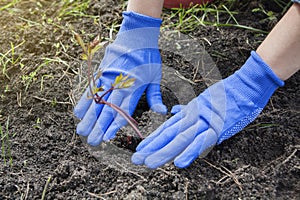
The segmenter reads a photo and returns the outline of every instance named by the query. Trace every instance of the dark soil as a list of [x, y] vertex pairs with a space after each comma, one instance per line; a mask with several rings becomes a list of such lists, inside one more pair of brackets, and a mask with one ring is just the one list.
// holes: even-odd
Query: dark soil
[[[130, 147], [116, 148], [116, 155], [110, 146], [92, 149], [75, 133], [77, 121], [72, 114], [74, 99], [72, 93], [76, 87], [76, 74], [81, 64], [79, 57], [81, 50], [74, 42], [70, 26], [77, 32], [85, 31], [85, 40], [91, 39], [101, 32], [103, 37], [109, 37], [109, 28], [117, 22], [121, 22], [122, 2], [117, 0], [99, 0], [92, 3], [86, 12], [90, 15], [100, 15], [101, 27], [90, 18], [66, 15], [57, 20], [58, 12], [62, 1], [21, 1], [14, 9], [15, 13], [0, 9], [0, 52], [3, 54], [11, 48], [11, 42], [15, 45], [25, 42], [15, 50], [15, 54], [6, 56], [22, 59], [8, 65], [6, 75], [0, 72], [0, 123], [5, 133], [5, 124], [8, 122], [9, 141], [1, 136], [2, 148], [0, 167], [0, 199], [41, 199], [45, 190], [45, 199], [218, 199], [300, 199], [299, 124], [299, 72], [288, 80], [283, 88], [278, 89], [261, 115], [243, 131], [213, 149], [205, 159], [198, 159], [187, 169], [179, 169], [169, 164], [157, 170], [148, 170], [142, 167], [135, 167], [130, 164], [130, 152], [125, 149]], [[232, 27], [222, 27], [202, 26], [187, 34], [202, 42], [205, 49], [211, 56], [223, 78], [229, 76], [243, 64], [249, 55], [250, 51], [256, 48], [266, 36], [265, 34]], [[268, 32], [281, 17], [282, 9], [269, 1], [241, 1], [230, 9], [240, 12], [235, 16], [240, 24], [257, 28]], [[177, 70], [187, 79], [192, 80], [194, 76], [193, 67], [179, 55], [162, 50], [163, 64]], [[139, 121], [142, 131], [151, 133], [148, 122], [154, 114], [150, 112], [143, 98], [135, 114], [135, 118]], [[169, 108], [178, 102], [168, 89], [162, 86], [163, 97]], [[265, 14], [251, 12], [260, 5], [268, 11], [273, 11], [275, 18], [267, 21]], [[194, 87], [197, 96], [207, 86], [200, 80]], [[9, 160], [8, 146], [11, 150], [12, 165], [4, 162], [4, 153]], [[30, 83], [26, 77], [42, 64]], [[130, 132], [129, 128], [125, 126], [119, 134]], [[45, 58], [55, 59], [57, 61], [45, 63]], [[122, 143], [130, 141], [125, 134]], [[53, 23], [60, 26], [55, 26], [47, 19], [54, 19]], [[164, 21], [164, 27], [172, 22]], [[117, 160], [124, 155], [124, 159]]]

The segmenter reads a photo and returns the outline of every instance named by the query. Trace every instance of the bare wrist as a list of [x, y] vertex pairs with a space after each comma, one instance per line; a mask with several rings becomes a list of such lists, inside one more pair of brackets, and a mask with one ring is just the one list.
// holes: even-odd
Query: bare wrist
[[163, 3], [165, 1], [161, 0], [146, 0], [148, 1], [140, 0], [129, 0], [127, 8], [127, 11], [131, 11], [145, 15], [156, 18], [160, 18], [162, 13]]

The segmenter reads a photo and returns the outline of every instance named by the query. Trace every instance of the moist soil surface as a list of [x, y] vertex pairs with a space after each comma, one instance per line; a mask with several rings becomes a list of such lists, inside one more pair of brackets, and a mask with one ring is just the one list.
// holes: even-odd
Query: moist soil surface
[[[77, 15], [64, 8], [63, 1], [23, 1], [8, 9], [0, 9], [0, 51], [2, 55], [0, 78], [0, 122], [2, 127], [1, 144], [0, 181], [0, 199], [157, 199], [300, 199], [299, 169], [299, 72], [290, 78], [283, 87], [277, 90], [264, 110], [258, 118], [241, 132], [217, 146], [203, 159], [198, 159], [185, 169], [179, 169], [170, 163], [156, 170], [148, 170], [143, 167], [135, 167], [130, 164], [129, 158], [115, 162], [114, 158], [116, 154], [112, 151], [96, 154], [76, 133], [77, 120], [73, 116], [72, 112], [76, 99], [74, 92], [77, 74], [82, 64], [80, 60], [81, 49], [74, 41], [73, 30], [82, 34], [85, 40], [90, 40], [100, 33], [102, 37], [109, 38], [116, 33], [121, 20], [121, 14], [125, 2], [113, 0], [91, 2], [85, 12], [89, 16], [101, 16], [95, 19], [87, 16]], [[229, 76], [245, 62], [252, 50], [256, 49], [272, 28], [281, 17], [284, 10], [272, 1], [240, 1], [229, 9], [239, 12], [234, 15], [239, 24], [265, 31], [261, 32], [234, 27], [200, 26], [184, 34], [199, 41], [215, 63], [223, 79]], [[179, 72], [182, 81], [193, 82], [192, 86], [196, 95], [200, 94], [207, 86], [203, 77], [197, 75], [193, 66], [181, 56], [161, 49], [163, 64]], [[148, 121], [153, 117], [143, 96], [134, 116], [139, 121], [141, 130], [151, 132]], [[125, 127], [114, 142], [118, 145], [117, 151], [130, 153], [138, 142], [136, 138], [128, 137]], [[178, 102], [173, 93], [162, 85], [163, 98], [169, 109]], [[176, 23], [176, 18], [168, 19], [171, 10], [164, 10], [164, 27]], [[272, 12], [272, 19], [262, 12], [252, 12], [256, 7]], [[227, 22], [228, 15], [223, 14], [219, 20]], [[5, 6], [5, 2], [0, 2], [0, 7]]]

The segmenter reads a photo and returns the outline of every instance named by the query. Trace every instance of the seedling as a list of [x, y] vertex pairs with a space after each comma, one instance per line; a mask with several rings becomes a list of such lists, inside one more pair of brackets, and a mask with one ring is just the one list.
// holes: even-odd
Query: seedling
[[[144, 138], [143, 137], [138, 128], [138, 123], [127, 113], [118, 106], [105, 100], [103, 98], [114, 90], [121, 89], [129, 88], [134, 84], [135, 80], [134, 78], [130, 78], [129, 75], [124, 75], [121, 73], [117, 76], [109, 89], [105, 91], [103, 85], [101, 85], [98, 88], [96, 84], [96, 80], [102, 76], [102, 72], [100, 69], [96, 76], [93, 75], [92, 70], [92, 59], [94, 55], [102, 46], [100, 42], [100, 36], [98, 35], [92, 42], [85, 44], [79, 34], [75, 33], [76, 40], [83, 49], [82, 59], [87, 61], [88, 75], [88, 81], [89, 93], [86, 98], [92, 98], [96, 104], [104, 104], [111, 107], [116, 111], [123, 117], [124, 117], [129, 124], [134, 130], [140, 138]], [[98, 92], [103, 92], [100, 96]]]
[[10, 78], [8, 74], [9, 67], [20, 66], [21, 68], [25, 65], [22, 64], [22, 60], [21, 56], [18, 56], [15, 51], [18, 47], [22, 46], [22, 45], [26, 42], [24, 41], [19, 44], [15, 46], [11, 41], [10, 46], [11, 47], [7, 52], [3, 53], [0, 52], [0, 64], [2, 71], [1, 70], [0, 75], [1, 77], [1, 72], [7, 79], [11, 79]]
[[39, 118], [37, 118], [36, 122], [33, 126], [34, 129], [41, 129], [41, 125], [40, 127], [41, 123], [41, 119]]
[[8, 9], [16, 5], [20, 0], [13, 0], [13, 1], [1, 7], [0, 6], [0, 11]]
[[11, 167], [13, 163], [12, 162], [11, 145], [10, 136], [9, 138], [10, 134], [8, 129], [9, 125], [9, 119], [7, 119], [5, 126], [5, 127], [3, 130], [1, 123], [0, 126], [0, 130], [1, 148], [1, 156], [5, 166], [8, 162]]
[[[265, 31], [248, 26], [243, 25], [239, 24], [234, 15], [239, 13], [232, 11], [230, 11], [228, 7], [224, 4], [217, 6], [213, 4], [206, 4], [202, 5], [196, 5], [188, 9], [182, 8], [173, 8], [170, 15], [165, 16], [170, 20], [167, 20], [173, 22], [164, 27], [174, 27], [184, 33], [187, 33], [193, 31], [200, 26], [204, 26], [208, 25], [218, 27], [216, 28], [223, 27], [234, 27], [249, 30], [254, 32], [265, 33]], [[228, 20], [221, 22], [219, 18]]]
[[61, 7], [58, 11], [58, 17], [59, 19], [63, 18], [74, 17], [84, 17], [96, 19], [100, 17], [98, 16], [93, 16], [86, 13], [86, 12], [89, 7], [91, 0], [73, 1], [75, 0], [64, 0], [62, 1], [61, 2]]

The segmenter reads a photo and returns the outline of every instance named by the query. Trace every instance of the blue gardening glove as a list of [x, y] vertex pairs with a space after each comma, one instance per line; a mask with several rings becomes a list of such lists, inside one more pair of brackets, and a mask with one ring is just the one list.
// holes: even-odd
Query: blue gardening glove
[[258, 116], [265, 106], [273, 93], [279, 86], [283, 86], [284, 82], [279, 79], [272, 71], [266, 63], [253, 51], [250, 57], [240, 70], [236, 71], [233, 75], [211, 86], [185, 106], [176, 106], [172, 109], [176, 114], [159, 127], [156, 131], [151, 134], [138, 145], [137, 152], [132, 155], [132, 163], [139, 165], [145, 164], [148, 168], [156, 168], [174, 159], [174, 163], [177, 167], [184, 168], [191, 164], [196, 158], [205, 156], [214, 145], [218, 144], [234, 135], [245, 127], [250, 123]]
[[[123, 12], [123, 21], [119, 32], [114, 42], [107, 47], [104, 58], [101, 63], [100, 68], [103, 72], [101, 77], [95, 82], [99, 86], [103, 85], [105, 91], [109, 89], [117, 76], [121, 73], [135, 79], [134, 85], [128, 88], [115, 90], [104, 97], [105, 100], [116, 105], [129, 114], [132, 115], [141, 96], [146, 90], [146, 96], [149, 107], [154, 111], [159, 113], [166, 114], [167, 110], [166, 106], [162, 104], [160, 88], [161, 72], [161, 60], [160, 53], [158, 49], [158, 41], [160, 30], [161, 20], [142, 15], [132, 12]], [[119, 128], [127, 124], [126, 120], [109, 106], [101, 104], [97, 104], [92, 100], [87, 98], [88, 88], [74, 109], [75, 116], [82, 120], [77, 126], [77, 133], [82, 136], [87, 136], [87, 142], [94, 146], [100, 144], [103, 140], [106, 141], [114, 137]], [[104, 92], [99, 92], [99, 97]]]

